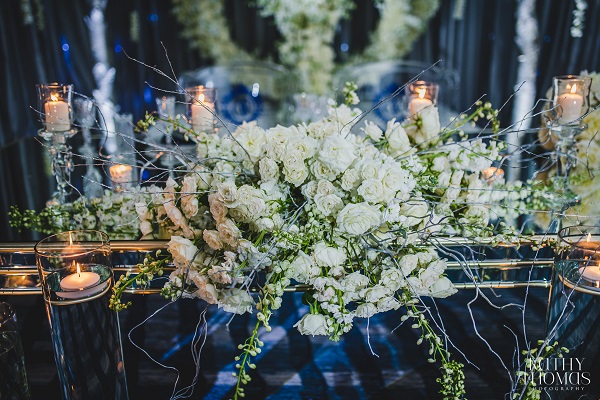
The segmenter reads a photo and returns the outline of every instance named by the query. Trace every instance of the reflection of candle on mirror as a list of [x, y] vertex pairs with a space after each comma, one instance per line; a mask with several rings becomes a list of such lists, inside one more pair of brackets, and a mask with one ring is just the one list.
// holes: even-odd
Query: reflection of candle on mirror
[[414, 115], [418, 113], [427, 107], [431, 106], [434, 103], [430, 99], [425, 97], [427, 91], [426, 87], [417, 89], [418, 97], [411, 97], [409, 104], [409, 114]]
[[496, 179], [500, 179], [503, 177], [504, 173], [503, 169], [495, 167], [489, 167], [482, 170], [482, 178], [490, 184]]
[[[561, 119], [564, 121], [570, 122], [578, 119], [581, 115], [582, 110], [583, 106], [583, 96], [577, 93], [577, 85], [573, 84], [570, 88], [570, 93], [565, 93], [560, 95], [558, 99], [558, 104], [562, 109], [562, 114]], [[569, 85], [567, 85], [567, 89], [569, 89]]]
[[107, 285], [107, 281], [99, 285], [100, 279], [100, 275], [94, 272], [86, 271], [82, 271], [78, 262], [76, 265], [76, 272], [68, 275], [60, 281], [60, 287], [62, 291], [57, 293], [60, 297], [74, 299], [92, 295], [105, 289]]
[[[586, 280], [594, 282], [596, 287], [600, 286], [600, 266], [592, 263], [588, 256], [585, 256], [584, 259], [589, 263], [579, 268], [579, 272], [582, 277], [586, 278]], [[597, 255], [597, 251], [600, 247], [600, 243], [595, 242], [591, 242], [592, 236], [590, 231], [586, 236], [586, 242], [584, 246], [582, 246], [586, 248], [585, 252], [592, 251], [594, 256]]]
[[210, 129], [213, 124], [213, 115], [215, 107], [213, 102], [204, 101], [204, 95], [200, 94], [197, 100], [199, 101], [194, 101], [191, 106], [191, 118], [192, 128], [196, 131], [201, 131], [205, 129]]
[[77, 244], [73, 244], [72, 234], [73, 233], [69, 232], [69, 245], [64, 248], [60, 253], [64, 256], [75, 255], [83, 253], [85, 250], [83, 247]]
[[46, 129], [49, 131], [58, 132], [62, 132], [67, 131], [71, 128], [69, 114], [69, 107], [67, 102], [63, 101], [55, 94], [51, 94], [51, 100], [44, 103], [44, 109], [46, 125]]

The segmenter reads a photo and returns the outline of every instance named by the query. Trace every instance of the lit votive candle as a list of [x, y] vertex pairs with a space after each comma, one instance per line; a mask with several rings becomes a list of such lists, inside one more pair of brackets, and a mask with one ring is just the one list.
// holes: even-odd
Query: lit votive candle
[[579, 268], [579, 272], [581, 276], [585, 278], [587, 280], [596, 283], [596, 287], [600, 282], [600, 266], [589, 264], [591, 265], [584, 266]]
[[200, 94], [198, 100], [198, 101], [191, 104], [191, 120], [192, 128], [196, 131], [201, 131], [212, 128], [213, 123], [213, 115], [215, 108], [214, 103], [206, 101], [204, 101], [204, 95]]
[[578, 119], [581, 115], [583, 107], [583, 102], [584, 98], [581, 94], [577, 93], [577, 84], [573, 84], [570, 90], [570, 93], [566, 93], [562, 94], [558, 97], [558, 104], [562, 110], [561, 120], [566, 122], [570, 122]]
[[433, 105], [433, 101], [426, 97], [427, 88], [421, 88], [417, 89], [418, 95], [411, 98], [409, 102], [409, 115], [415, 115], [422, 111], [425, 108]]
[[495, 167], [489, 167], [482, 170], [482, 178], [490, 184], [496, 179], [500, 179], [504, 176], [504, 172], [503, 169]]
[[65, 276], [60, 282], [61, 292], [57, 292], [57, 295], [64, 298], [74, 299], [81, 298], [93, 295], [102, 291], [107, 287], [108, 282], [98, 284], [101, 279], [100, 275], [94, 272], [88, 271], [81, 271], [80, 265], [76, 264], [76, 272]]
[[46, 130], [54, 132], [64, 132], [70, 130], [71, 127], [69, 115], [69, 106], [66, 101], [62, 101], [57, 95], [53, 94], [51, 96], [51, 100], [44, 103], [44, 107], [46, 126]]
[[132, 167], [130, 165], [118, 164], [114, 164], [109, 169], [110, 176], [112, 181], [117, 184], [122, 184], [131, 182]]

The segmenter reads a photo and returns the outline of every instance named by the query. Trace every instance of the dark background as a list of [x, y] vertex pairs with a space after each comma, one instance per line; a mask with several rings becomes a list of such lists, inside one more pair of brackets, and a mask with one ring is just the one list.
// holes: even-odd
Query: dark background
[[[49, 171], [47, 156], [35, 137], [40, 125], [33, 110], [37, 107], [35, 88], [36, 83], [57, 81], [74, 84], [76, 91], [91, 96], [96, 84], [92, 74], [94, 60], [90, 48], [89, 31], [83, 18], [91, 13], [92, 2], [83, 0], [27, 0], [33, 6], [34, 23], [25, 25], [21, 6], [26, 0], [2, 0], [0, 4], [0, 166], [0, 240], [36, 239], [35, 235], [19, 233], [8, 227], [7, 214], [10, 205], [40, 210], [52, 192], [53, 179]], [[425, 33], [414, 45], [413, 50], [403, 59], [430, 64], [442, 59], [442, 68], [455, 70], [460, 78], [459, 88], [452, 95], [455, 108], [466, 109], [480, 96], [487, 94], [494, 105], [499, 106], [508, 100], [516, 87], [520, 53], [515, 41], [517, 1], [499, 0], [467, 0], [463, 19], [453, 19], [454, 0], [444, 0]], [[105, 12], [110, 65], [116, 68], [113, 102], [119, 106], [121, 112], [133, 113], [135, 120], [141, 118], [146, 110], [154, 110], [154, 98], [158, 95], [149, 85], [170, 88], [155, 72], [130, 59], [126, 55], [163, 70], [168, 70], [169, 66], [161, 43], [165, 45], [176, 74], [211, 65], [212, 61], [200, 55], [178, 34], [182, 29], [172, 12], [173, 2], [164, 0], [108, 0]], [[600, 68], [600, 1], [589, 1], [582, 38], [571, 38], [570, 30], [575, 2], [563, 0], [541, 0], [536, 3], [540, 46], [536, 78], [537, 98], [544, 96], [553, 76]], [[238, 45], [259, 58], [277, 62], [275, 44], [279, 37], [272, 18], [262, 18], [250, 0], [224, 0], [231, 36]], [[340, 64], [364, 50], [379, 18], [379, 13], [372, 0], [356, 0], [356, 6], [347, 20], [343, 20], [337, 30], [334, 47]], [[139, 41], [133, 42], [130, 35], [130, 15], [134, 10], [139, 16]], [[510, 101], [501, 115], [504, 123], [510, 123], [512, 105]], [[348, 52], [339, 51], [342, 43], [348, 44]]]

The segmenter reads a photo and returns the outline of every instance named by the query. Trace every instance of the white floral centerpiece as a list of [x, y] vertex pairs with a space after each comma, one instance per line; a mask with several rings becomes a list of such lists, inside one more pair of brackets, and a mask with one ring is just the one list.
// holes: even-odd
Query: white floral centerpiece
[[[354, 318], [369, 318], [378, 313], [406, 307], [408, 313], [401, 319], [414, 318], [413, 327], [422, 330], [420, 342], [430, 343], [430, 362], [442, 361], [442, 393], [450, 399], [464, 395], [462, 364], [452, 360], [445, 341], [430, 323], [429, 310], [422, 303], [421, 296], [444, 298], [457, 292], [445, 274], [447, 262], [435, 249], [438, 237], [456, 236], [477, 238], [492, 237], [490, 204], [502, 200], [502, 179], [483, 178], [482, 171], [501, 158], [502, 144], [494, 140], [461, 136], [460, 125], [484, 117], [497, 129], [496, 113], [489, 104], [479, 104], [474, 113], [459, 120], [457, 127], [441, 129], [437, 108], [430, 107], [404, 123], [391, 120], [384, 131], [371, 122], [365, 122], [359, 135], [350, 129], [362, 114], [352, 106], [358, 102], [353, 85], [348, 85], [345, 105], [331, 104], [328, 116], [320, 121], [288, 127], [278, 126], [265, 131], [252, 123], [243, 125], [226, 137], [204, 132], [195, 133], [200, 163], [191, 166], [179, 182], [170, 178], [164, 188], [149, 187], [150, 200], [135, 204], [143, 235], [161, 232], [169, 234], [168, 250], [175, 268], [162, 292], [168, 298], [196, 297], [234, 314], [256, 313], [257, 322], [250, 338], [239, 349], [236, 398], [244, 394], [242, 385], [251, 380], [246, 369], [255, 367], [251, 360], [260, 350], [259, 327], [270, 330], [269, 318], [281, 305], [283, 292], [292, 284], [305, 285], [310, 311], [294, 325], [302, 334], [325, 335], [336, 341], [353, 327]], [[118, 310], [126, 306], [119, 302], [124, 289], [133, 282], [145, 283], [156, 273], [160, 274], [168, 259], [148, 257], [140, 268], [140, 276], [124, 276], [115, 287], [111, 306]], [[140, 126], [155, 123], [151, 115]], [[257, 297], [250, 294], [251, 287], [259, 291]]]

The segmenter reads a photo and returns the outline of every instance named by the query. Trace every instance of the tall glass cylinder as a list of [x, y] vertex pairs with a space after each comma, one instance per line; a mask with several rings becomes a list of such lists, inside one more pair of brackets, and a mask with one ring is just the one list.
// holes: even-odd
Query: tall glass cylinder
[[13, 309], [9, 303], [0, 302], [0, 399], [21, 400], [30, 399], [30, 393], [28, 384], [23, 351], [17, 325], [16, 315]]
[[107, 235], [102, 232], [89, 230], [64, 232], [46, 238], [37, 243], [35, 247], [36, 259], [48, 317], [50, 323], [55, 359], [57, 366], [63, 399], [128, 399], [118, 318], [108, 307], [113, 281], [110, 244]]
[[207, 132], [213, 130], [215, 125], [215, 116], [216, 88], [209, 88], [201, 85], [188, 88], [185, 89], [187, 98], [187, 102], [188, 118], [195, 132]]

